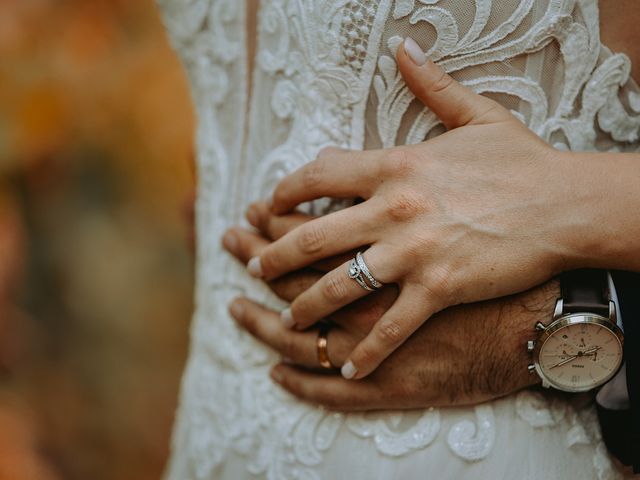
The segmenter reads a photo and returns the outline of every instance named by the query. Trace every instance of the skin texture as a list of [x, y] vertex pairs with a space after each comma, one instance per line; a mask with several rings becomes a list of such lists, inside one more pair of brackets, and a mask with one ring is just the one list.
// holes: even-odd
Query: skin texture
[[[640, 222], [611, 210], [622, 204], [640, 208], [640, 198], [636, 187], [640, 172], [637, 155], [564, 154], [547, 145], [501, 105], [458, 84], [431, 60], [420, 66], [414, 63], [401, 45], [397, 54], [398, 67], [411, 91], [442, 119], [449, 132], [421, 144], [376, 151], [355, 152], [332, 148], [323, 150], [318, 158], [282, 180], [273, 194], [272, 211], [276, 214], [288, 213], [301, 203], [323, 197], [362, 198], [365, 202], [304, 224], [272, 244], [248, 263], [251, 274], [270, 280], [330, 257], [365, 246], [365, 260], [374, 276], [383, 283], [399, 285], [399, 297], [348, 357], [343, 369], [344, 377], [360, 379], [368, 375], [435, 313], [455, 304], [470, 303], [521, 292], [543, 283], [564, 270], [585, 267], [640, 269], [640, 247], [630, 240], [640, 234]], [[346, 275], [348, 261], [329, 272], [299, 297], [282, 314], [284, 322], [303, 330], [339, 309], [369, 294]]]
[[[503, 396], [539, 382], [537, 376], [529, 374], [526, 367], [531, 359], [524, 349], [527, 340], [533, 338], [535, 321], [548, 321], [559, 293], [558, 285], [555, 281], [519, 295], [475, 304], [452, 307], [436, 315], [413, 335], [371, 375], [357, 382], [344, 379], [337, 372], [317, 371], [316, 330], [300, 331], [288, 329], [280, 320], [279, 313], [268, 309], [246, 298], [235, 299], [229, 311], [242, 327], [288, 360], [272, 369], [272, 378], [298, 398], [336, 410], [410, 409], [423, 407], [473, 404]], [[332, 365], [342, 365], [355, 345], [365, 336], [391, 306], [397, 297], [397, 287], [389, 286], [336, 312], [329, 319], [333, 325], [328, 334], [328, 354]], [[297, 213], [278, 216], [273, 214], [265, 203], [258, 203], [249, 208], [247, 218], [256, 230], [237, 228], [229, 230], [222, 241], [225, 248], [244, 264], [291, 230], [310, 221], [311, 217]], [[310, 267], [267, 282], [275, 294], [286, 301], [290, 301], [309, 289], [325, 272], [344, 260], [334, 256]]]

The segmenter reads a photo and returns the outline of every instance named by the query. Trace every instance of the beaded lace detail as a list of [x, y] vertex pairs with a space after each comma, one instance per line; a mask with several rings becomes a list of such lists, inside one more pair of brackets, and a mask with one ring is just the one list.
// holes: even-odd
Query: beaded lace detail
[[[548, 457], [543, 463], [533, 461], [521, 478], [561, 478], [557, 472], [576, 472], [580, 466], [589, 478], [620, 478], [603, 447], [590, 399], [571, 402], [528, 391], [476, 407], [373, 414], [335, 414], [299, 402], [274, 385], [267, 376], [276, 356], [236, 327], [225, 307], [235, 295], [246, 294], [275, 308], [283, 306], [219, 248], [219, 239], [227, 227], [240, 221], [248, 202], [267, 197], [278, 179], [313, 158], [327, 144], [362, 150], [420, 142], [444, 131], [437, 118], [414, 99], [397, 70], [393, 53], [406, 35], [412, 36], [435, 61], [466, 85], [501, 102], [543, 139], [560, 149], [624, 151], [639, 150], [640, 94], [629, 78], [631, 64], [625, 55], [613, 54], [600, 44], [596, 0], [378, 0], [263, 0], [260, 6], [252, 101], [248, 107], [244, 2], [239, 0], [158, 0], [172, 41], [187, 70], [199, 123], [196, 137], [200, 188], [197, 201], [198, 238], [196, 307], [191, 330], [192, 348], [184, 377], [168, 478], [220, 479], [230, 457], [243, 458], [243, 471], [270, 479], [328, 479], [325, 469], [345, 445], [378, 455], [369, 461], [374, 465], [425, 463], [431, 450], [473, 472], [495, 471], [495, 478], [503, 478], [501, 448]], [[583, 460], [554, 464], [557, 444]], [[341, 202], [316, 201], [310, 208], [319, 214], [345, 205]], [[497, 466], [489, 470], [472, 470], [483, 461]], [[433, 462], [424, 465], [437, 477], [438, 465]], [[347, 468], [350, 456], [345, 452], [342, 467]], [[507, 432], [522, 436], [506, 440]]]

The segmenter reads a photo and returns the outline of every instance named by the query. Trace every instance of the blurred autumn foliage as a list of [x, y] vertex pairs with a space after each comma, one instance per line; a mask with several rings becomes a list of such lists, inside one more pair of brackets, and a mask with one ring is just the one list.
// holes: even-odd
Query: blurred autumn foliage
[[192, 270], [183, 211], [193, 185], [191, 166], [193, 119], [185, 77], [168, 44], [153, 0], [0, 0], [0, 480], [81, 479], [159, 479], [166, 457], [181, 371], [186, 353], [188, 323], [191, 311]]

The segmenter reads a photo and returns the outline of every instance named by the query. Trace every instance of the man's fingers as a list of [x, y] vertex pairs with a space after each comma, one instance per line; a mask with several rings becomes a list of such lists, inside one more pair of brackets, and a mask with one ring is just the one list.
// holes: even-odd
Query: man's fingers
[[382, 156], [381, 151], [351, 151], [332, 148], [321, 151], [317, 158], [284, 178], [277, 186], [273, 195], [272, 211], [277, 214], [282, 214], [288, 212], [299, 204], [323, 197], [340, 198], [370, 197], [373, 191], [382, 180], [379, 174], [379, 160]]
[[509, 111], [496, 102], [488, 98], [477, 94], [470, 89], [462, 85], [445, 72], [442, 68], [426, 57], [421, 47], [408, 36], [399, 47], [396, 55], [398, 67], [407, 85], [414, 95], [439, 117], [447, 128], [451, 129], [471, 124], [487, 124], [510, 120], [514, 118]]
[[296, 298], [310, 288], [323, 276], [320, 272], [310, 269], [304, 269], [284, 276], [271, 281], [268, 284], [272, 291], [280, 298], [290, 303]]
[[264, 237], [274, 241], [282, 237], [299, 226], [317, 217], [312, 216], [298, 212], [294, 212], [281, 215], [277, 215], [272, 212], [269, 202], [256, 202], [250, 205], [246, 213], [246, 217], [251, 225], [260, 231]]
[[394, 304], [382, 317], [363, 341], [359, 343], [342, 369], [343, 376], [348, 379], [360, 379], [370, 374], [392, 353], [410, 337], [436, 310], [426, 297], [423, 289], [411, 286], [406, 286], [401, 290], [400, 295]]
[[[281, 322], [279, 314], [246, 298], [237, 298], [230, 306], [229, 310], [234, 319], [253, 336], [278, 352], [281, 356], [298, 365], [310, 368], [320, 368], [316, 343], [318, 334], [315, 330], [301, 332], [288, 329]], [[357, 338], [342, 329], [336, 327], [329, 330], [327, 336], [327, 352], [331, 363], [337, 367], [341, 366], [349, 352], [357, 342]]]
[[245, 264], [252, 258], [261, 254], [262, 252], [270, 243], [269, 241], [257, 233], [242, 228], [236, 227], [228, 230], [223, 237], [222, 242], [224, 248], [241, 262]]
[[384, 314], [389, 310], [396, 300], [398, 296], [398, 289], [396, 285], [387, 285], [381, 289], [367, 296], [349, 304], [329, 316], [330, 320], [348, 331], [360, 333], [363, 337], [367, 335]]
[[339, 411], [361, 411], [384, 408], [380, 399], [384, 398], [384, 394], [378, 386], [372, 382], [350, 382], [337, 375], [331, 376], [314, 373], [302, 370], [289, 365], [281, 364], [272, 368], [271, 378], [295, 396], [303, 400], [316, 405], [321, 405], [329, 409]]

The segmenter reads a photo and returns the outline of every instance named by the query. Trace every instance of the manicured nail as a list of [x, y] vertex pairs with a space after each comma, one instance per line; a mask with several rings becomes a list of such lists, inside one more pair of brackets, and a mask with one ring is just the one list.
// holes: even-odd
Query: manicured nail
[[284, 377], [281, 371], [277, 368], [273, 368], [270, 373], [271, 378], [275, 381], [275, 382], [280, 383], [283, 381]]
[[295, 322], [292, 316], [291, 308], [287, 308], [281, 312], [281, 319], [286, 328], [292, 328], [295, 324]]
[[246, 213], [246, 217], [249, 222], [252, 226], [257, 226], [259, 223], [259, 216], [257, 208], [255, 205], [251, 205], [248, 209]]
[[237, 251], [238, 245], [238, 240], [236, 235], [230, 231], [227, 231], [223, 237], [223, 238], [222, 242], [225, 248], [232, 253]]
[[421, 47], [410, 37], [406, 37], [404, 43], [404, 47], [405, 51], [412, 61], [418, 66], [422, 66], [427, 62], [427, 58]]
[[354, 378], [357, 373], [357, 370], [354, 365], [351, 361], [346, 362], [341, 369], [341, 373], [344, 378], [346, 379], [350, 379]]
[[261, 278], [263, 275], [260, 258], [256, 256], [250, 259], [247, 265], [248, 270], [251, 275], [257, 278]]
[[244, 307], [240, 301], [241, 300], [235, 299], [231, 304], [229, 308], [231, 314], [234, 318], [239, 319], [241, 318], [244, 311]]

